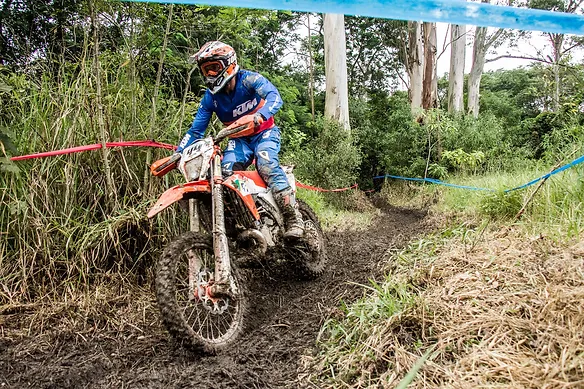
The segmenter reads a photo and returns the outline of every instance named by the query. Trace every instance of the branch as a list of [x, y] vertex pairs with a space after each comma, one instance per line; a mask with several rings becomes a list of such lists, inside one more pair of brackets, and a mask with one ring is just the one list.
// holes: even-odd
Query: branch
[[567, 53], [571, 50], [575, 48], [576, 47], [580, 46], [583, 44], [580, 42], [576, 42], [571, 46], [562, 51], [561, 54], [562, 56]]
[[517, 59], [522, 59], [529, 60], [546, 63], [548, 64], [552, 64], [553, 62], [544, 59], [528, 56], [523, 56], [505, 55], [501, 55], [490, 59], [486, 59], [484, 63], [488, 63], [496, 61], [500, 59], [506, 58]]
[[534, 57], [526, 56], [501, 55], [490, 59], [485, 60], [485, 63], [488, 63], [496, 61], [503, 58], [521, 59], [530, 60], [538, 62], [545, 63], [549, 65], [555, 65], [563, 67], [570, 69], [574, 69], [575, 67], [573, 66], [560, 63], [556, 63], [552, 61]]
[[402, 76], [402, 75], [399, 71], [397, 72], [396, 73], [405, 86], [407, 86], [409, 90], [409, 88], [409, 82], [405, 80]]
[[488, 48], [493, 44], [494, 44], [499, 37], [504, 33], [504, 29], [502, 28], [500, 28], [492, 35], [487, 39], [485, 46]]

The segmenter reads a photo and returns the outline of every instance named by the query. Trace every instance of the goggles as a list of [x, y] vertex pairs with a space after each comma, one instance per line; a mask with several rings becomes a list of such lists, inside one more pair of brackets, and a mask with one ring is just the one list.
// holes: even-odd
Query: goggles
[[201, 72], [204, 77], [217, 77], [224, 69], [224, 67], [222, 63], [218, 61], [209, 61], [211, 62], [206, 62], [201, 65], [200, 68]]

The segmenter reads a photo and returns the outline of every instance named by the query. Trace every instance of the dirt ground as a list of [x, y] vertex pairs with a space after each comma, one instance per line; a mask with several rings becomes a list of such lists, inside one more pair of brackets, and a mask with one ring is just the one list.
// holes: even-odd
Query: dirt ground
[[[82, 325], [72, 323], [74, 315], [54, 315], [53, 319], [45, 322], [34, 321], [34, 308], [21, 307], [17, 310], [0, 312], [0, 388], [167, 388], [295, 388], [299, 386], [298, 377], [299, 360], [302, 355], [313, 352], [319, 330], [323, 322], [337, 312], [341, 300], [352, 301], [362, 295], [363, 291], [357, 284], [381, 277], [381, 260], [389, 250], [398, 248], [427, 231], [430, 227], [423, 212], [385, 207], [370, 228], [364, 231], [331, 231], [327, 233], [328, 251], [328, 268], [320, 279], [308, 282], [290, 279], [285, 269], [257, 269], [252, 287], [252, 324], [236, 347], [220, 355], [203, 357], [196, 356], [174, 344], [161, 326], [154, 303], [154, 292], [146, 291], [142, 297], [147, 300], [141, 320], [135, 323], [124, 321], [124, 309], [132, 310], [132, 303], [123, 309], [110, 302], [109, 307], [114, 314], [81, 318]], [[113, 322], [126, 324], [117, 326], [118, 330], [111, 329]], [[75, 328], [91, 328], [82, 331]]]

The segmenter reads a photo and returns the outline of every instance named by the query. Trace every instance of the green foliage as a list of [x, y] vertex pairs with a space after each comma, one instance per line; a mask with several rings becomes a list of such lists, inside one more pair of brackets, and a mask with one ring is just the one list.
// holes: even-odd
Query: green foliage
[[317, 136], [305, 144], [302, 150], [298, 151], [296, 155], [297, 172], [299, 177], [309, 183], [317, 183], [324, 188], [335, 188], [354, 183], [357, 177], [357, 170], [361, 157], [359, 149], [351, 132], [345, 129], [337, 123], [319, 117], [315, 125]]
[[408, 176], [419, 176], [424, 174], [427, 142], [424, 129], [414, 121], [411, 115], [407, 94], [398, 92], [389, 97], [385, 92], [372, 93], [367, 101], [357, 100], [351, 101], [351, 124], [357, 138], [363, 154], [363, 158], [360, 170], [364, 186], [371, 185], [371, 177], [383, 174], [392, 174]]
[[398, 55], [402, 50], [402, 38], [406, 32], [407, 23], [403, 21], [345, 16], [345, 23], [347, 42], [347, 63], [353, 65], [348, 67], [349, 90], [352, 96], [365, 96], [372, 91], [383, 91], [387, 93], [397, 89], [399, 77], [403, 67], [403, 59]]
[[448, 177], [448, 171], [447, 167], [440, 165], [436, 163], [430, 163], [428, 167], [428, 175], [429, 177], [438, 179], [442, 180]]
[[468, 153], [459, 148], [459, 149], [448, 151], [447, 150], [442, 153], [442, 157], [446, 164], [447, 164], [462, 172], [476, 172], [477, 167], [484, 163], [485, 159], [485, 154], [481, 151], [475, 151]]
[[523, 198], [520, 191], [505, 192], [503, 191], [498, 191], [493, 193], [485, 195], [482, 200], [481, 209], [482, 213], [493, 218], [512, 218], [519, 212], [523, 204]]
[[[350, 382], [361, 375], [362, 367], [384, 360], [384, 351], [370, 346], [385, 341], [381, 334], [386, 334], [399, 325], [401, 317], [416, 306], [417, 302], [415, 295], [409, 285], [394, 283], [388, 276], [381, 285], [371, 280], [371, 285], [363, 285], [369, 295], [349, 305], [343, 305], [343, 318], [339, 320], [331, 319], [325, 323], [319, 335], [318, 343], [322, 354], [326, 355], [325, 366], [320, 367], [323, 375], [322, 379], [332, 384], [337, 384]], [[392, 368], [391, 364], [388, 369]]]
[[531, 68], [521, 68], [510, 70], [486, 72], [481, 79], [481, 87], [480, 108], [482, 113], [490, 113], [497, 117], [503, 119], [508, 126], [514, 126], [519, 124], [524, 118], [536, 116], [540, 111], [542, 106], [548, 106], [551, 102], [549, 96], [542, 87], [542, 77], [541, 68], [535, 67]]

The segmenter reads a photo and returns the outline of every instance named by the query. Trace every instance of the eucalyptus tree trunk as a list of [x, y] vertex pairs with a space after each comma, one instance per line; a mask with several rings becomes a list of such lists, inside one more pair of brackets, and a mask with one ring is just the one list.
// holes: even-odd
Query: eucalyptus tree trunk
[[487, 35], [488, 27], [476, 27], [473, 48], [473, 54], [472, 67], [469, 75], [468, 84], [468, 112], [476, 118], [479, 114], [480, 98], [480, 85], [486, 59], [486, 55], [490, 47], [501, 37], [504, 32], [504, 29], [499, 29], [491, 35]]
[[425, 110], [437, 107], [437, 80], [436, 55], [437, 47], [436, 24], [424, 22], [423, 26], [424, 38], [424, 72], [422, 96], [422, 105]]
[[452, 30], [451, 33], [451, 54], [449, 79], [448, 102], [448, 109], [450, 113], [463, 111], [464, 75], [465, 56], [466, 42], [466, 25], [451, 25]]
[[325, 63], [326, 88], [325, 107], [325, 117], [338, 121], [342, 126], [348, 130], [350, 129], [349, 118], [348, 95], [348, 87], [346, 57], [346, 44], [344, 20], [344, 15], [336, 14], [324, 14], [324, 41]]
[[308, 44], [309, 66], [309, 83], [311, 106], [312, 120], [315, 121], [315, 114], [314, 93], [314, 69], [313, 60], [312, 43], [311, 38], [312, 34], [311, 30], [310, 13], [307, 14], [308, 36]]
[[424, 77], [424, 49], [422, 31], [422, 23], [414, 21], [408, 21], [408, 41], [407, 68], [410, 82], [409, 93], [412, 114], [416, 115], [421, 111], [422, 107], [423, 75]]
[[553, 50], [553, 61], [554, 89], [552, 99], [552, 105], [554, 113], [559, 111], [560, 105], [560, 93], [561, 87], [560, 68], [560, 64], [563, 54], [562, 49], [564, 42], [564, 34], [548, 34]]
[[480, 84], [485, 63], [485, 58], [487, 49], [486, 44], [487, 27], [476, 27], [473, 49], [473, 57], [472, 66], [468, 81], [468, 112], [476, 118], [479, 113], [479, 98]]

